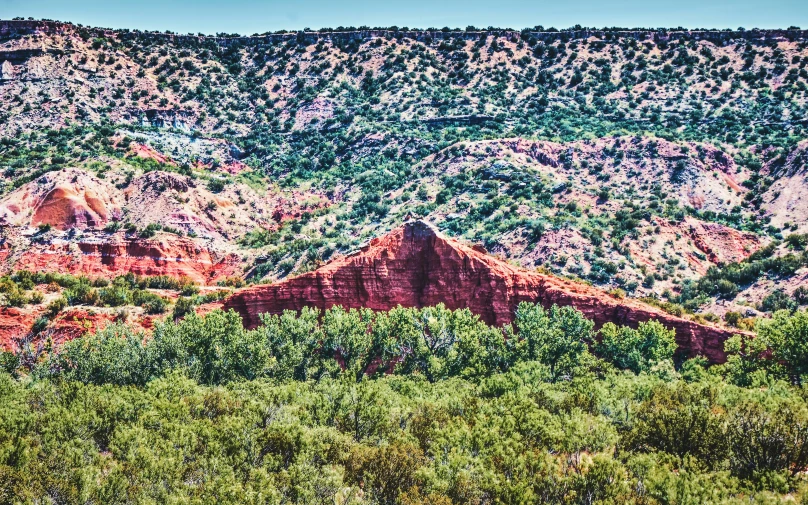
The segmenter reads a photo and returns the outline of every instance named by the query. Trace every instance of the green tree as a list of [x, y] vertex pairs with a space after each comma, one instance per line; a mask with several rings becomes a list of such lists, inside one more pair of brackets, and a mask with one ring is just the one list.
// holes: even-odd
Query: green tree
[[174, 366], [180, 365], [180, 357], [185, 359], [184, 367], [192, 377], [204, 384], [217, 384], [235, 380], [250, 380], [269, 374], [273, 361], [269, 348], [261, 332], [245, 330], [240, 316], [233, 311], [214, 310], [203, 317], [192, 312], [179, 322], [170, 321], [156, 324], [150, 346], [154, 345], [156, 351], [152, 359], [158, 363], [170, 364]]
[[727, 378], [737, 385], [746, 387], [756, 384], [766, 383], [769, 376], [778, 377], [782, 371], [782, 366], [765, 355], [769, 348], [769, 343], [766, 335], [759, 335], [739, 334], [727, 339], [724, 344], [724, 350], [727, 356], [727, 362], [723, 365]]
[[301, 311], [299, 316], [293, 311], [285, 311], [280, 315], [261, 314], [262, 325], [256, 329], [269, 346], [270, 352], [275, 358], [272, 368], [271, 375], [282, 380], [307, 380], [310, 376], [311, 370], [309, 369], [322, 338], [322, 333], [319, 323], [320, 311], [315, 308], [304, 307]]
[[[393, 336], [385, 329], [387, 316], [382, 313], [375, 313], [369, 309], [344, 309], [340, 306], [335, 306], [325, 311], [322, 322], [322, 342], [318, 353], [320, 369], [319, 374], [339, 375], [343, 372], [359, 381], [363, 380], [366, 374], [376, 369], [392, 356], [393, 346]], [[374, 330], [377, 320], [381, 320], [378, 329]]]
[[522, 302], [517, 308], [514, 324], [518, 333], [524, 359], [537, 360], [549, 366], [553, 382], [563, 376], [571, 374], [582, 362], [583, 355], [588, 352], [587, 347], [593, 340], [593, 322], [585, 318], [581, 312], [569, 306], [561, 307], [554, 305], [547, 311], [537, 304]]
[[397, 368], [399, 372], [407, 374], [415, 372], [422, 373], [431, 383], [448, 376], [448, 361], [453, 358], [457, 338], [453, 326], [453, 312], [441, 304], [437, 306], [403, 312], [398, 315], [398, 325], [401, 330], [399, 340], [399, 348], [402, 352], [403, 360]]
[[594, 345], [594, 351], [600, 357], [612, 363], [619, 368], [631, 370], [635, 373], [648, 372], [655, 364], [672, 359], [677, 346], [675, 340], [675, 330], [666, 328], [657, 321], [648, 321], [639, 323], [637, 330], [626, 326], [619, 327], [611, 323], [606, 323], [600, 331], [601, 340]]
[[133, 333], [130, 328], [124, 325], [111, 325], [94, 334], [67, 342], [49, 364], [50, 372], [64, 373], [65, 379], [95, 384], [144, 385], [153, 377], [153, 367], [143, 342], [144, 335]]
[[506, 351], [505, 337], [501, 329], [487, 326], [480, 318], [468, 309], [461, 309], [451, 312], [451, 330], [454, 335], [454, 350], [447, 361], [447, 370], [449, 375], [470, 378], [477, 378], [508, 370], [508, 357]]
[[803, 309], [791, 314], [787, 311], [779, 311], [774, 313], [771, 319], [761, 319], [756, 326], [758, 337], [772, 349], [772, 357], [775, 361], [784, 363], [793, 380], [798, 383], [802, 383], [808, 371], [808, 310]]

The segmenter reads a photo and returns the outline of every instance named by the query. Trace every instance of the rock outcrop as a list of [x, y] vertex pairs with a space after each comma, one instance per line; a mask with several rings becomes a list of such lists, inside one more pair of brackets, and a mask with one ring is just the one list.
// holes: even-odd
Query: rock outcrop
[[701, 221], [687, 216], [682, 224], [687, 228], [688, 234], [696, 248], [703, 252], [710, 262], [716, 264], [739, 262], [748, 257], [750, 253], [760, 248], [760, 238], [752, 232], [742, 232], [720, 224]]
[[422, 221], [407, 222], [384, 237], [374, 239], [358, 252], [334, 261], [317, 270], [275, 284], [251, 287], [239, 291], [225, 301], [224, 306], [240, 313], [247, 328], [260, 325], [260, 313], [278, 314], [285, 310], [299, 310], [307, 305], [323, 309], [336, 305], [386, 310], [396, 306], [421, 307], [443, 303], [451, 309], [468, 308], [490, 325], [502, 325], [511, 322], [517, 305], [523, 301], [535, 302], [547, 307], [554, 305], [573, 306], [595, 321], [597, 328], [608, 322], [631, 326], [654, 319], [675, 330], [680, 349], [688, 356], [703, 355], [713, 362], [724, 362], [723, 342], [734, 332], [673, 316], [651, 306], [629, 299], [617, 299], [591, 286], [521, 269], [484, 253], [480, 248], [470, 247], [448, 238]]
[[62, 241], [44, 246], [34, 245], [21, 253], [12, 264], [3, 265], [13, 270], [56, 271], [106, 278], [131, 272], [138, 275], [147, 276], [165, 275], [177, 278], [186, 277], [200, 284], [209, 284], [219, 279], [234, 275], [240, 271], [238, 257], [233, 254], [217, 254], [210, 249], [190, 238], [164, 233], [152, 238], [131, 237], [121, 233], [110, 235], [100, 233], [88, 234], [74, 242]]
[[32, 226], [47, 225], [60, 230], [75, 228], [82, 229], [102, 227], [111, 219], [120, 217], [121, 200], [114, 186], [88, 173], [78, 169], [66, 169], [58, 172], [47, 173], [0, 200], [0, 224], [19, 226]]
[[32, 219], [32, 225], [38, 226], [44, 224], [52, 226], [58, 229], [101, 227], [107, 222], [109, 213], [105, 204], [94, 191], [88, 190], [79, 192], [69, 186], [58, 186], [48, 193], [36, 209]]

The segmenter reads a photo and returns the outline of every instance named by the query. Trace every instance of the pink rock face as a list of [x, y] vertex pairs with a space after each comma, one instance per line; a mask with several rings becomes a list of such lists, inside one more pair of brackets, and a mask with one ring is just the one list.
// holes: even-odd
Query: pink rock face
[[523, 301], [538, 303], [546, 307], [571, 305], [582, 312], [599, 327], [608, 322], [636, 327], [640, 322], [655, 319], [676, 330], [676, 338], [680, 348], [687, 356], [703, 355], [713, 362], [724, 362], [723, 342], [734, 333], [721, 328], [703, 325], [668, 314], [654, 307], [629, 299], [616, 299], [591, 286], [521, 269], [444, 236], [423, 221], [407, 222], [383, 237], [373, 240], [359, 252], [334, 261], [317, 270], [274, 284], [241, 289], [225, 301], [224, 309], [232, 308], [240, 313], [247, 328], [259, 326], [261, 313], [278, 314], [285, 310], [299, 310], [306, 306], [325, 309], [338, 304], [348, 308], [366, 307], [376, 310], [388, 310], [396, 306], [423, 307], [443, 303], [450, 309], [468, 308], [490, 325], [502, 325], [512, 322], [516, 306]]

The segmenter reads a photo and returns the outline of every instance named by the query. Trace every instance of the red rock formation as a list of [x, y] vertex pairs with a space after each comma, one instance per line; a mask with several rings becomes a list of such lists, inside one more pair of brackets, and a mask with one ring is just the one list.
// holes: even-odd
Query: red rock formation
[[386, 310], [396, 306], [421, 307], [443, 303], [451, 309], [468, 308], [490, 325], [501, 325], [511, 322], [516, 306], [523, 301], [537, 302], [548, 308], [552, 304], [573, 306], [595, 321], [597, 328], [608, 322], [636, 327], [639, 322], [655, 319], [675, 329], [678, 345], [689, 355], [704, 355], [714, 362], [724, 362], [723, 342], [732, 335], [730, 331], [700, 324], [670, 315], [654, 307], [629, 299], [618, 300], [591, 286], [521, 269], [444, 236], [425, 223], [419, 221], [407, 223], [383, 237], [374, 239], [359, 252], [334, 261], [319, 269], [275, 284], [251, 287], [239, 291], [225, 301], [224, 308], [231, 308], [240, 313], [247, 328], [260, 325], [260, 313], [279, 313], [286, 309], [299, 310], [306, 305], [323, 309], [336, 305]]
[[695, 246], [705, 254], [710, 262], [718, 264], [742, 261], [762, 246], [759, 236], [749, 232], [742, 232], [717, 223], [710, 223], [687, 217], [684, 223]]
[[80, 240], [76, 251], [72, 243], [52, 244], [45, 248], [33, 247], [23, 252], [10, 269], [19, 270], [23, 269], [35, 271], [60, 271], [96, 277], [109, 277], [131, 272], [142, 276], [168, 275], [176, 278], [187, 277], [200, 284], [207, 284], [226, 277], [234, 275], [238, 272], [238, 258], [232, 254], [219, 257], [203, 246], [196, 243], [193, 239], [163, 233], [154, 238], [126, 237], [120, 234], [99, 239], [92, 237]]
[[68, 185], [60, 185], [51, 190], [43, 199], [36, 208], [30, 224], [34, 225], [47, 224], [59, 229], [97, 227], [101, 227], [108, 221], [108, 212], [104, 202], [90, 189], [78, 193], [74, 188]]

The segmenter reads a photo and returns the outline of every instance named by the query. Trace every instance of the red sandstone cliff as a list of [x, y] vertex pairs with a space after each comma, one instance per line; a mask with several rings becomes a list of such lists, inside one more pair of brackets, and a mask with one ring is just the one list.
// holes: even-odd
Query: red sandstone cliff
[[226, 301], [223, 307], [233, 309], [240, 313], [247, 327], [256, 327], [260, 322], [260, 313], [279, 313], [286, 309], [298, 310], [307, 305], [323, 309], [336, 305], [386, 310], [396, 306], [423, 307], [442, 303], [453, 309], [467, 307], [489, 324], [500, 325], [511, 322], [516, 306], [523, 301], [537, 302], [547, 307], [554, 305], [572, 305], [594, 321], [598, 327], [607, 322], [635, 326], [640, 322], [655, 319], [675, 329], [678, 345], [690, 356], [701, 354], [714, 362], [724, 362], [723, 342], [732, 335], [732, 331], [704, 325], [670, 315], [654, 307], [629, 299], [618, 300], [591, 286], [521, 269], [444, 236], [425, 223], [418, 221], [406, 223], [383, 237], [374, 239], [359, 252], [334, 261], [315, 271], [271, 285], [257, 286], [240, 290]]
[[193, 239], [164, 233], [152, 238], [129, 237], [120, 233], [112, 235], [98, 234], [88, 236], [73, 243], [66, 242], [50, 244], [46, 246], [35, 245], [20, 253], [13, 263], [0, 263], [0, 270], [58, 271], [97, 277], [109, 277], [129, 273], [145, 276], [167, 275], [175, 278], [186, 277], [200, 284], [209, 284], [239, 272], [238, 257], [232, 254], [217, 254]]

